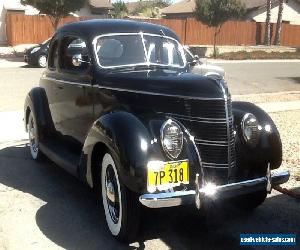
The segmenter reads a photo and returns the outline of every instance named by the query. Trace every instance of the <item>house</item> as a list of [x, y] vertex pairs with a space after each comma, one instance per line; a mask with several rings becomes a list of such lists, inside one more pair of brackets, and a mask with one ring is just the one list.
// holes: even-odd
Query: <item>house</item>
[[[286, 0], [284, 4], [283, 14], [282, 18], [282, 22], [296, 25], [300, 25], [300, 0]], [[266, 18], [266, 13], [267, 9], [265, 0], [254, 0], [252, 1], [246, 1], [250, 3], [248, 3], [248, 7], [247, 12], [246, 19], [255, 21], [256, 22], [265, 22]], [[274, 1], [271, 11], [271, 18], [270, 22], [272, 23], [276, 23], [277, 21], [278, 11], [279, 5], [279, 1]]]
[[82, 17], [97, 18], [109, 18], [110, 16], [110, 11], [113, 10], [113, 7], [110, 0], [88, 0], [82, 9], [73, 13], [76, 16]]
[[[0, 44], [6, 44], [6, 13], [16, 13], [28, 15], [35, 15], [39, 14], [39, 11], [31, 6], [25, 6], [21, 4], [21, 0], [0, 0]], [[85, 16], [91, 18], [107, 18], [110, 16], [109, 13], [113, 8], [112, 4], [111, 4], [110, 0], [88, 0], [82, 9], [74, 13], [69, 13], [78, 16]]]
[[184, 19], [193, 17], [194, 15], [193, 13], [196, 5], [195, 2], [195, 0], [183, 0], [179, 2], [178, 2], [167, 7], [162, 9], [161, 11], [163, 16], [166, 18], [171, 19]]
[[19, 13], [29, 15], [34, 15], [39, 13], [39, 11], [34, 8], [30, 6], [25, 6], [20, 3], [20, 0], [0, 0], [0, 44], [6, 44], [6, 14], [9, 13]]
[[[189, 18], [194, 16], [193, 14], [195, 7], [195, 0], [184, 0], [179, 2], [162, 9], [162, 13], [165, 18], [171, 18], [184, 19]], [[265, 22], [266, 18], [266, 0], [241, 0], [245, 5], [247, 12], [244, 20], [251, 20], [257, 22]], [[300, 24], [300, 0], [285, 0], [283, 14], [283, 19], [282, 17], [283, 22], [293, 24]], [[278, 7], [278, 0], [273, 0], [273, 5], [271, 11], [271, 23], [277, 23]]]

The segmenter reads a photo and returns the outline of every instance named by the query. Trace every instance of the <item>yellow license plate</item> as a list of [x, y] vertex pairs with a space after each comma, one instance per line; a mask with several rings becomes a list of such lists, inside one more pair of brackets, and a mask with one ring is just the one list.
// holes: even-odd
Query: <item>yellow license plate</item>
[[148, 191], [153, 192], [157, 190], [161, 191], [178, 186], [182, 184], [189, 184], [189, 171], [188, 160], [172, 162], [157, 162], [148, 166]]

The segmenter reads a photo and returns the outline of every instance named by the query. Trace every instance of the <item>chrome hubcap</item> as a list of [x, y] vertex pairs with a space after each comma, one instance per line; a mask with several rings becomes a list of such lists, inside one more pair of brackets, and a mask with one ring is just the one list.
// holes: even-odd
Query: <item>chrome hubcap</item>
[[36, 132], [35, 125], [33, 120], [32, 118], [29, 122], [28, 126], [29, 138], [30, 147], [33, 153], [37, 153], [38, 151], [38, 146]]
[[113, 168], [110, 166], [109, 165], [106, 171], [105, 182], [106, 192], [106, 196], [108, 208], [112, 221], [116, 224], [118, 223], [119, 217], [120, 207], [119, 200], [119, 196], [118, 192], [117, 183], [116, 177]]
[[46, 67], [47, 60], [45, 56], [41, 56], [39, 59], [39, 63], [41, 67]]

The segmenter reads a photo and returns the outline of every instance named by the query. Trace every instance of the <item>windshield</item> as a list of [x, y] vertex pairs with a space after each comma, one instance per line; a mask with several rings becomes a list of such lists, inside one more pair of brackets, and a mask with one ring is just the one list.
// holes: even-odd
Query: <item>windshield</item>
[[99, 66], [103, 68], [114, 68], [127, 66], [146, 65], [158, 65], [172, 67], [184, 67], [186, 64], [183, 48], [175, 39], [169, 37], [157, 35], [141, 33], [132, 33], [128, 34], [117, 34], [103, 35], [95, 38], [93, 43], [96, 56]]

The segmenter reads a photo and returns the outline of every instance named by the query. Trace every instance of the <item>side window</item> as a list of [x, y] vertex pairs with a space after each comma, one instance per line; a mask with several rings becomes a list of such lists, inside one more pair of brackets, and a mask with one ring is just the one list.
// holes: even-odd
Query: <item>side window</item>
[[[89, 66], [90, 56], [89, 58], [88, 50], [86, 44], [82, 39], [75, 37], [66, 37], [62, 40], [61, 51], [61, 56], [60, 63], [61, 68], [68, 71], [81, 72], [87, 70]], [[80, 65], [75, 66], [73, 63], [73, 57], [75, 56], [80, 59]]]
[[51, 50], [49, 56], [48, 65], [50, 69], [56, 69], [58, 65], [58, 40], [54, 40], [56, 41], [52, 42], [50, 46], [51, 46]]

